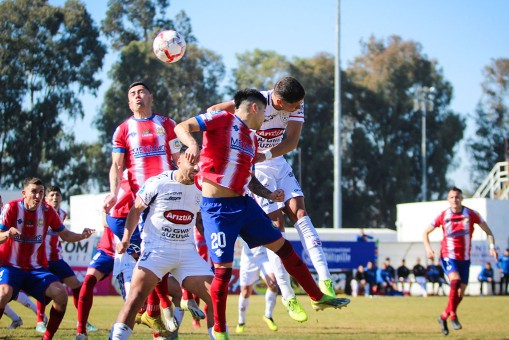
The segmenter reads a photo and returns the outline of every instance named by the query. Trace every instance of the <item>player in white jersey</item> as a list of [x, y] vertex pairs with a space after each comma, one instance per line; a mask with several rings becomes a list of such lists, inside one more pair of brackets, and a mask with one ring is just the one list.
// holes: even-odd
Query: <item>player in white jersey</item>
[[[284, 202], [276, 202], [260, 197], [255, 196], [258, 203], [280, 229], [284, 233], [284, 222], [283, 211], [297, 230], [304, 248], [306, 249], [319, 277], [319, 285], [322, 293], [335, 297], [335, 292], [320, 238], [306, 211], [303, 192], [290, 166], [283, 156], [296, 148], [299, 141], [304, 120], [304, 107], [303, 103], [305, 91], [301, 84], [293, 77], [284, 77], [275, 84], [273, 90], [260, 92], [267, 98], [268, 103], [264, 113], [265, 118], [261, 128], [257, 130], [258, 146], [258, 152], [256, 158], [255, 174], [259, 181], [269, 190], [283, 189], [285, 193]], [[283, 303], [288, 309], [290, 315], [294, 320], [302, 322], [307, 320], [307, 315], [300, 305], [291, 286], [289, 276], [278, 257], [272, 252], [268, 251], [269, 258], [274, 267], [278, 284], [283, 297]], [[234, 102], [224, 102], [210, 107], [207, 111], [223, 110], [234, 112]]]
[[[133, 274], [131, 285], [126, 301], [117, 318], [111, 332], [111, 339], [128, 339], [133, 329], [136, 313], [158, 281], [169, 271], [184, 288], [190, 290], [211, 307], [212, 303], [209, 291], [213, 276], [210, 266], [201, 258], [196, 249], [193, 232], [196, 222], [200, 223], [200, 212], [201, 193], [194, 183], [194, 177], [198, 170], [198, 166], [189, 162], [183, 153], [178, 160], [178, 170], [164, 172], [160, 175], [150, 178], [142, 187], [138, 193], [134, 205], [131, 209], [127, 218], [125, 231], [122, 241], [116, 246], [119, 253], [125, 252], [129, 244], [130, 236], [137, 225], [140, 217], [144, 210], [149, 208], [142, 230], [142, 253]], [[207, 323], [210, 335], [213, 325], [213, 311], [210, 307], [207, 312]]]
[[243, 333], [245, 329], [246, 315], [250, 300], [253, 291], [254, 285], [260, 278], [260, 273], [267, 286], [265, 296], [265, 302], [266, 304], [264, 316], [262, 318], [269, 328], [273, 331], [277, 331], [278, 327], [274, 321], [272, 316], [276, 301], [278, 292], [278, 288], [272, 267], [269, 262], [266, 248], [261, 246], [250, 249], [245, 242], [243, 242], [241, 255], [239, 279], [240, 283], [240, 292], [238, 305], [239, 311], [236, 333]]

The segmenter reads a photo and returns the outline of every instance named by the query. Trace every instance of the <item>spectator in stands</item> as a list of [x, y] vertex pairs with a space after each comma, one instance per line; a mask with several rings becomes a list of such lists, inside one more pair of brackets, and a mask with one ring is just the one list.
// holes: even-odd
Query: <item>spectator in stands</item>
[[[406, 268], [406, 263], [405, 259], [401, 259], [401, 265], [396, 269], [397, 280], [400, 287], [399, 290], [404, 293], [407, 292], [409, 293], [411, 291], [411, 287], [412, 283], [409, 276], [410, 276], [410, 270], [407, 266]], [[405, 288], [405, 283], [408, 283], [408, 289]]]
[[497, 264], [497, 265], [500, 269], [501, 277], [500, 282], [500, 286], [499, 295], [508, 295], [509, 273], [509, 248], [504, 251], [503, 255], [501, 255]]
[[354, 277], [351, 282], [352, 294], [353, 296], [357, 296], [364, 293], [365, 297], [369, 295], [369, 285], [367, 279], [367, 274], [362, 265], [359, 265], [357, 270], [355, 273]]
[[366, 234], [365, 233], [363, 229], [361, 228], [359, 231], [359, 235], [357, 237], [357, 242], [367, 242], [375, 239], [374, 238], [374, 237], [370, 235]]
[[[446, 283], [444, 276], [444, 271], [438, 259], [436, 263], [434, 263], [431, 261], [427, 268], [427, 280], [431, 283], [432, 291], [431, 295], [439, 295], [442, 290], [442, 295], [446, 295], [443, 288], [443, 284]], [[438, 285], [438, 287], [435, 292], [435, 286]]]
[[423, 297], [427, 297], [427, 288], [426, 267], [422, 266], [420, 258], [416, 258], [416, 263], [414, 266], [412, 270], [414, 277], [415, 282], [421, 287], [421, 292]]
[[365, 269], [366, 275], [366, 282], [367, 280], [366, 290], [368, 291], [368, 295], [372, 295], [375, 293], [376, 287], [376, 269], [373, 263], [374, 262], [368, 261]]
[[478, 279], [480, 283], [480, 295], [483, 296], [483, 284], [484, 282], [491, 283], [492, 293], [492, 295], [495, 295], [495, 287], [494, 272], [492, 267], [490, 263], [488, 261], [482, 269], [478, 277]]
[[377, 271], [377, 277], [378, 291], [383, 295], [394, 295], [394, 293], [397, 289], [395, 279], [388, 267], [385, 261]]
[[392, 268], [391, 262], [389, 257], [388, 256], [385, 260], [386, 269], [390, 274], [391, 278], [395, 281], [396, 281], [396, 272], [394, 268], [393, 266]]

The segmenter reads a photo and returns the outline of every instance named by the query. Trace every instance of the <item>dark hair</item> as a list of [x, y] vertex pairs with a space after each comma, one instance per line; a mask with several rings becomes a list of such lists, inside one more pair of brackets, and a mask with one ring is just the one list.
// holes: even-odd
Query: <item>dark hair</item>
[[140, 86], [143, 86], [150, 94], [151, 92], [150, 88], [143, 82], [141, 81], [135, 81], [137, 82], [133, 82], [130, 86], [129, 84], [128, 91], [128, 93], [130, 89], [136, 86], [142, 85]]
[[51, 186], [49, 187], [48, 187], [46, 191], [47, 193], [52, 192], [58, 192], [61, 196], [62, 194], [61, 190], [59, 186]]
[[24, 179], [23, 184], [23, 188], [25, 188], [29, 186], [30, 184], [34, 184], [39, 186], [40, 185], [44, 186], [44, 184], [41, 179], [34, 177], [28, 177]]
[[264, 105], [265, 107], [267, 104], [267, 99], [258, 91], [259, 90], [246, 88], [238, 91], [235, 93], [234, 98], [235, 108], [238, 109], [242, 103], [242, 102], [247, 101], [253, 102], [254, 101], [258, 101]]
[[295, 103], [301, 100], [305, 97], [305, 91], [302, 85], [294, 78], [287, 76], [289, 77], [284, 77], [277, 82], [274, 87], [274, 93], [286, 102], [289, 103]]
[[449, 188], [448, 192], [453, 191], [457, 192], [461, 194], [462, 194], [462, 190], [456, 187], [457, 186], [453, 186]]

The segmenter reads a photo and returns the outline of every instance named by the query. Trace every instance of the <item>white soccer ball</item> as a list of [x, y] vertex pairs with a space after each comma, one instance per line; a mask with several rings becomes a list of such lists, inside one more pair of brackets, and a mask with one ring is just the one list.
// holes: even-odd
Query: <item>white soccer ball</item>
[[186, 43], [183, 37], [177, 32], [173, 30], [164, 30], [157, 34], [153, 42], [153, 51], [158, 59], [165, 63], [172, 63], [176, 62], [182, 58], [185, 52], [186, 48]]

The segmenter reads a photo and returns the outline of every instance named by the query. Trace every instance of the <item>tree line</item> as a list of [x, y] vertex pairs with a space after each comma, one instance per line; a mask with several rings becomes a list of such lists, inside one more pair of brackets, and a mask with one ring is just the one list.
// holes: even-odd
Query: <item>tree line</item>
[[[77, 0], [69, 0], [61, 7], [49, 5], [46, 0], [5, 0], [0, 3], [0, 60], [0, 187], [17, 189], [25, 176], [36, 175], [48, 183], [58, 183], [69, 195], [108, 190], [108, 172], [111, 155], [111, 137], [115, 127], [131, 115], [126, 103], [126, 89], [133, 80], [146, 80], [154, 92], [154, 112], [165, 114], [178, 122], [203, 111], [209, 106], [230, 97], [236, 89], [247, 87], [269, 89], [282, 74], [295, 76], [306, 87], [305, 122], [299, 146], [300, 151], [288, 155], [305, 193], [309, 213], [317, 226], [332, 227], [333, 167], [334, 55], [319, 52], [312, 58], [290, 58], [273, 51], [256, 49], [237, 55], [238, 65], [225, 89], [221, 88], [226, 72], [220, 52], [198, 47], [198, 37], [194, 36], [190, 19], [183, 10], [168, 20], [166, 13], [170, 6], [168, 0], [109, 0], [106, 18], [100, 23], [95, 23], [84, 5]], [[421, 200], [421, 111], [414, 107], [416, 85], [436, 88], [427, 115], [427, 171], [429, 199], [442, 199], [450, 183], [446, 178], [461, 140], [465, 138], [472, 164], [472, 182], [479, 184], [496, 162], [508, 159], [508, 109], [509, 59], [494, 59], [485, 67], [482, 97], [472, 115], [476, 124], [476, 135], [465, 136], [465, 113], [453, 112], [450, 107], [453, 89], [438, 61], [427, 58], [420, 43], [395, 36], [380, 40], [373, 36], [362, 44], [362, 51], [341, 74], [343, 227], [395, 227], [396, 204]], [[94, 122], [99, 134], [98, 142], [76, 142], [73, 131], [65, 131], [64, 120], [82, 118], [84, 114], [79, 95], [85, 92], [96, 94], [101, 82], [98, 76], [108, 47], [119, 56], [107, 74], [111, 81]], [[152, 55], [151, 42], [156, 32], [171, 26], [185, 36], [188, 46], [185, 57], [175, 65], [164, 65]]]

